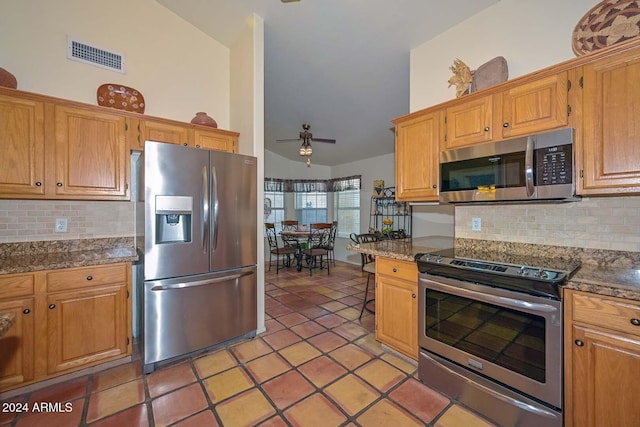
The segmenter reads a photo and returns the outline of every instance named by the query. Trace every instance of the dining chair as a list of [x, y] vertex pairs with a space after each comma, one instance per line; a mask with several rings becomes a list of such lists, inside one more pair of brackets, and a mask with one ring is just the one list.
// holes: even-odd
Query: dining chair
[[298, 229], [298, 220], [283, 220], [282, 222], [281, 220], [282, 230], [285, 231], [294, 231]]
[[328, 257], [329, 252], [326, 247], [329, 239], [329, 234], [331, 227], [330, 223], [315, 223], [310, 225], [309, 235], [307, 247], [302, 252], [308, 262], [310, 275], [311, 275], [314, 268], [324, 269], [324, 259], [327, 257], [326, 267], [328, 276], [330, 273], [330, 267]]
[[328, 262], [331, 262], [335, 268], [335, 252], [334, 254], [335, 241], [337, 234], [337, 228], [338, 222], [333, 220], [329, 233], [328, 241], [326, 247], [328, 251]]
[[[376, 311], [367, 307], [368, 304], [375, 301], [375, 297], [371, 299], [367, 299], [369, 291], [369, 284], [372, 275], [375, 275], [375, 257], [369, 254], [361, 253], [361, 269], [363, 272], [367, 272], [367, 282], [366, 282], [363, 300], [363, 304], [360, 313], [359, 318], [360, 320], [365, 309], [372, 314]], [[349, 238], [357, 244], [375, 242], [381, 240], [381, 235], [376, 233], [366, 233], [360, 234], [352, 233]]]
[[296, 247], [285, 245], [281, 246], [278, 244], [277, 235], [275, 229], [275, 225], [272, 223], [265, 223], [265, 227], [270, 250], [269, 253], [269, 271], [271, 270], [272, 260], [272, 256], [275, 255], [276, 261], [276, 273], [279, 274], [281, 256], [282, 258], [282, 268], [291, 266], [291, 255], [296, 255], [297, 251]]

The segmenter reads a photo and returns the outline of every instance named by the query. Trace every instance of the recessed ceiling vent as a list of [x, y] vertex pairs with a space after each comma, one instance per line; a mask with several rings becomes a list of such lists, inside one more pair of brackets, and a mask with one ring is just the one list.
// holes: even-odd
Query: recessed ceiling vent
[[112, 52], [89, 45], [69, 37], [68, 41], [67, 58], [76, 61], [96, 66], [102, 68], [107, 69], [125, 74], [124, 60], [124, 56], [118, 53]]

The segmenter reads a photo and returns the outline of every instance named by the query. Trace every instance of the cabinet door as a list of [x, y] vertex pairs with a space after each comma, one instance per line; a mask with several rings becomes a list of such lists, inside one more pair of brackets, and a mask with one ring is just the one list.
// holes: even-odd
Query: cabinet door
[[567, 73], [563, 72], [556, 75], [536, 80], [532, 82], [511, 88], [502, 94], [502, 138], [508, 138], [535, 133], [567, 126], [568, 120], [568, 86]]
[[195, 147], [200, 148], [218, 150], [235, 153], [237, 153], [237, 138], [223, 133], [218, 133], [214, 131], [207, 131], [199, 129], [194, 130], [194, 141]]
[[571, 331], [573, 341], [570, 348], [573, 364], [571, 373], [572, 379], [571, 396], [573, 404], [567, 415], [566, 426], [585, 427], [613, 426], [620, 427], [636, 427], [640, 418], [640, 406], [637, 401], [637, 397], [640, 392], [640, 340], [632, 339], [628, 336], [620, 336], [574, 325]]
[[40, 102], [0, 95], [0, 197], [23, 197], [44, 196], [44, 104]]
[[493, 97], [489, 95], [469, 101], [462, 102], [446, 109], [446, 127], [445, 148], [448, 149], [490, 141], [493, 139], [494, 131], [492, 126], [493, 114]]
[[[381, 259], [376, 260], [376, 300], [375, 307], [376, 329], [376, 339], [410, 357], [417, 360], [418, 354], [418, 327], [417, 298], [417, 267], [412, 263]], [[383, 273], [387, 271], [393, 272], [394, 276]], [[407, 277], [415, 277], [415, 280], [406, 280]], [[396, 263], [396, 268], [392, 265]]]
[[599, 60], [585, 66], [583, 70], [584, 87], [583, 100], [583, 178], [580, 193], [586, 195], [640, 192], [640, 121], [637, 116], [640, 109], [640, 50], [636, 50]]
[[127, 181], [129, 166], [126, 145], [126, 125], [124, 117], [63, 106], [55, 106], [55, 129], [56, 151], [55, 184], [50, 192], [60, 198], [69, 198], [107, 200], [125, 200], [128, 195]]
[[396, 199], [400, 201], [438, 201], [439, 158], [440, 124], [440, 112], [433, 112], [396, 124], [395, 161]]
[[48, 373], [50, 374], [92, 365], [126, 355], [128, 346], [127, 317], [127, 295], [126, 284], [95, 289], [51, 294], [47, 295]]
[[34, 376], [34, 327], [33, 298], [24, 298], [9, 300], [0, 300], [0, 313], [14, 313], [15, 321], [13, 325], [0, 340], [0, 389], [32, 380]]
[[153, 141], [170, 143], [182, 145], [191, 145], [191, 141], [190, 134], [191, 130], [190, 125], [186, 124], [183, 125], [150, 120], [142, 120], [140, 123], [141, 149], [144, 149], [144, 141], [148, 140]]

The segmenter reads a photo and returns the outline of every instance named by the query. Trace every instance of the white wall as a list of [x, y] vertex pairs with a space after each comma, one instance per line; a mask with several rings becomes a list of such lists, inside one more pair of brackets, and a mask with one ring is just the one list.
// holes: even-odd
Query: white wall
[[[553, 0], [528, 1], [524, 0], [502, 0], [491, 7], [411, 51], [410, 92], [410, 110], [415, 111], [455, 98], [455, 87], [447, 88], [447, 81], [451, 75], [449, 67], [457, 57], [473, 69], [496, 56], [504, 56], [508, 63], [510, 79], [574, 58], [571, 46], [571, 34], [578, 20], [595, 5], [595, 0], [568, 0], [560, 2]], [[475, 206], [455, 208], [455, 237], [469, 238], [619, 250], [640, 251], [640, 197], [594, 198], [579, 202], [559, 205]], [[471, 231], [471, 220], [474, 216], [482, 219], [482, 228], [480, 232]]]
[[[98, 1], [71, 0], [59, 1], [21, 0], [17, 1], [3, 1], [0, 16], [0, 65], [16, 76], [19, 89], [96, 105], [96, 89], [103, 83], [118, 83], [138, 89], [144, 96], [146, 103], [145, 114], [189, 122], [197, 111], [205, 111], [218, 122], [218, 127], [228, 129], [230, 124], [229, 49], [206, 35], [153, 0], [124, 0]], [[67, 59], [67, 34], [87, 44], [124, 54], [126, 74], [120, 73], [73, 61]]]
[[[326, 179], [331, 178], [331, 168], [326, 166], [312, 164], [308, 168], [304, 162], [292, 161], [271, 151], [265, 150], [265, 177], [287, 179]], [[292, 149], [297, 151], [298, 147], [292, 144]]]
[[[239, 153], [257, 157], [257, 175], [256, 180], [257, 200], [263, 200], [264, 164], [264, 23], [259, 15], [253, 15], [248, 22], [241, 35], [231, 48], [231, 103], [232, 129], [240, 132]], [[265, 287], [264, 256], [264, 245], [258, 245], [257, 250], [257, 305], [258, 309], [257, 328], [258, 333], [265, 331], [264, 291]], [[257, 242], [261, 241], [263, 234], [261, 225], [262, 217], [261, 203], [258, 203], [257, 222], [260, 226], [256, 230]]]
[[536, 1], [522, 0], [501, 0], [501, 1], [445, 32], [412, 50], [410, 56], [410, 111], [416, 111], [455, 98], [455, 86], [448, 88], [448, 80], [452, 74], [449, 68], [457, 57], [474, 70], [496, 56], [502, 56], [507, 60], [509, 71], [509, 78], [517, 77], [575, 57], [571, 48], [571, 35], [575, 26], [582, 16], [596, 4], [596, 0], [540, 0]]

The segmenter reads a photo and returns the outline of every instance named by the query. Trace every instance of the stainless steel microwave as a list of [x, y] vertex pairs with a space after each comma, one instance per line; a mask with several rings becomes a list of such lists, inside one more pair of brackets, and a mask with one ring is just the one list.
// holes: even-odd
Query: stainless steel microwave
[[480, 203], [537, 201], [558, 202], [580, 200], [575, 194], [574, 155], [573, 141], [575, 132], [570, 128], [530, 136], [441, 151], [439, 168], [440, 184], [439, 202], [444, 203]]

